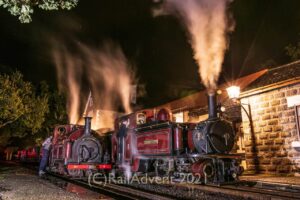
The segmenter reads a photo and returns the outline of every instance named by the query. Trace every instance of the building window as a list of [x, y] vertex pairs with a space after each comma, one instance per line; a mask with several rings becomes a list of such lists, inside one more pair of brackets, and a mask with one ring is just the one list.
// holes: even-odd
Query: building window
[[[291, 96], [286, 98], [287, 100], [287, 107], [290, 108], [294, 107], [295, 115], [295, 120], [296, 124], [297, 134], [298, 142], [300, 139], [300, 133], [299, 135], [300, 129], [300, 122], [299, 124], [300, 120], [300, 95], [293, 95], [295, 96]], [[293, 147], [293, 144], [292, 145]]]
[[300, 138], [300, 134], [299, 136], [300, 128], [299, 130], [300, 124], [299, 125], [300, 119], [300, 105], [296, 106], [294, 106], [295, 114], [295, 118], [297, 130], [297, 136], [299, 140]]
[[175, 122], [179, 123], [183, 123], [184, 121], [184, 113], [182, 112], [177, 112], [179, 113], [174, 113], [173, 116], [175, 118]]

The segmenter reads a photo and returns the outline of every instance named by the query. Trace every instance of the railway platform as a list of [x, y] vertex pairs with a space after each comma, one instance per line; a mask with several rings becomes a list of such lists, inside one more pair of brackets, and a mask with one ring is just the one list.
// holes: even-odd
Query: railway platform
[[263, 183], [276, 184], [281, 185], [279, 184], [286, 185], [293, 185], [296, 187], [297, 185], [300, 189], [300, 176], [288, 176], [280, 175], [282, 176], [276, 175], [248, 175], [244, 176], [241, 176], [240, 178], [241, 180], [250, 181], [254, 181]]
[[244, 176], [240, 177], [240, 180], [245, 181], [249, 181], [255, 183], [255, 187], [258, 188], [275, 189], [280, 191], [295, 192], [299, 192], [300, 190], [300, 177], [298, 176], [277, 175], [247, 175], [249, 176]]

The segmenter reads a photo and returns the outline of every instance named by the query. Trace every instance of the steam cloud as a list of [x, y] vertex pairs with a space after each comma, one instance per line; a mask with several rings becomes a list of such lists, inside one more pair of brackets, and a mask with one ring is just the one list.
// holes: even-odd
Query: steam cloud
[[179, 18], [187, 28], [194, 53], [194, 58], [198, 64], [200, 77], [204, 85], [210, 90], [216, 89], [217, 82], [221, 71], [225, 51], [227, 47], [227, 33], [233, 31], [233, 25], [229, 25], [226, 10], [227, 6], [232, 0], [165, 0], [161, 8], [153, 11], [154, 16], [165, 14], [172, 14], [178, 16]]
[[[82, 92], [83, 89], [89, 90], [89, 88], [92, 92], [94, 102], [95, 110], [92, 126], [93, 129], [107, 128], [109, 129], [113, 128], [114, 119], [116, 111], [121, 107], [123, 108], [124, 112], [129, 113], [131, 112], [130, 102], [131, 86], [133, 76], [133, 72], [129, 69], [127, 61], [121, 49], [117, 45], [110, 43], [105, 43], [101, 49], [92, 48], [86, 45], [76, 45], [76, 50], [70, 50], [63, 46], [57, 44], [54, 49], [53, 54], [56, 65], [59, 89], [67, 93], [67, 108], [69, 115], [69, 121], [74, 124], [80, 122], [82, 107], [86, 102], [86, 98], [82, 97], [88, 94], [89, 91]], [[84, 86], [84, 82], [89, 85]]]

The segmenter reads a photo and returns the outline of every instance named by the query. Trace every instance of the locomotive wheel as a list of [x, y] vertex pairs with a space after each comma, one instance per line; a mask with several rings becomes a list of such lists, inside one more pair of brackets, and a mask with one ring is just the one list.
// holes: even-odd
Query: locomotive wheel
[[155, 169], [155, 176], [159, 177], [164, 176], [167, 174], [164, 170], [158, 167]]
[[58, 173], [64, 175], [65, 173], [65, 168], [63, 164], [64, 163], [58, 163]]
[[68, 174], [73, 177], [83, 177], [84, 175], [83, 171], [78, 169], [68, 169]]
[[160, 177], [163, 176], [172, 176], [173, 174], [173, 172], [168, 170], [168, 161], [164, 160], [156, 160], [153, 165], [155, 170], [155, 175]]
[[201, 183], [201, 179], [200, 175], [196, 174], [195, 176], [193, 173], [188, 173], [186, 176], [186, 180], [188, 183], [192, 183], [199, 184]]
[[211, 163], [206, 163], [208, 164], [205, 164], [203, 168], [203, 172], [206, 177], [211, 178], [214, 174], [214, 169]]
[[86, 177], [88, 177], [94, 175], [92, 174], [96, 174], [94, 173], [98, 171], [92, 170], [88, 170], [84, 171], [85, 178]]

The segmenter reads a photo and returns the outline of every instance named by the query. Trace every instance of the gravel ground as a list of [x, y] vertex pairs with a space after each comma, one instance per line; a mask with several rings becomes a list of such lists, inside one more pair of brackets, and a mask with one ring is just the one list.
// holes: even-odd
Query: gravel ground
[[16, 166], [4, 166], [0, 163], [0, 200], [51, 200], [55, 199], [66, 200], [95, 199], [111, 199], [96, 193], [86, 190], [85, 189], [71, 184], [64, 188], [59, 187], [45, 180], [40, 178], [30, 170]]

